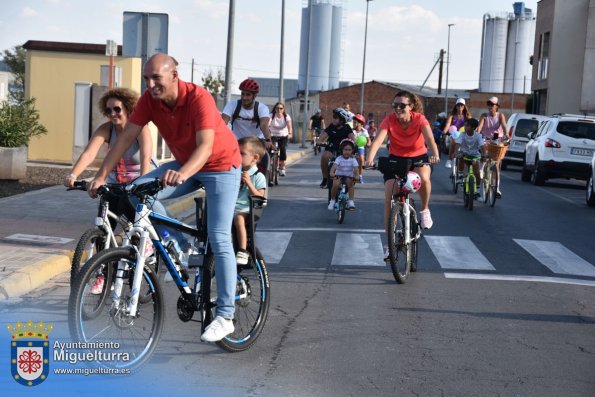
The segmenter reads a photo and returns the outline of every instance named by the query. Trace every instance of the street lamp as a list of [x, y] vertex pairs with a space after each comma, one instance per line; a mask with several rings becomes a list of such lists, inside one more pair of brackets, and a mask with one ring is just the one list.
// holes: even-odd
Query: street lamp
[[366, 0], [366, 16], [365, 29], [364, 44], [363, 59], [362, 74], [360, 104], [360, 114], [362, 114], [363, 116], [364, 110], [363, 112], [364, 104], [364, 87], [365, 69], [366, 57], [367, 39], [368, 17], [369, 2], [373, 0]]
[[448, 114], [448, 87], [449, 75], [450, 53], [450, 30], [452, 26], [455, 26], [455, 24], [448, 24], [448, 32], [447, 53], [447, 65], [446, 74], [445, 95], [445, 113]]

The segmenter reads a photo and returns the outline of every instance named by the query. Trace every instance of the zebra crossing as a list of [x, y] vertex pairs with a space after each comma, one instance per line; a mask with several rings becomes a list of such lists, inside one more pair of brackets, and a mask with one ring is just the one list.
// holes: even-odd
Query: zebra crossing
[[[549, 278], [531, 275], [522, 276], [507, 276], [499, 273], [497, 268], [482, 252], [469, 236], [424, 236], [424, 240], [447, 278], [512, 279], [530, 281], [563, 282], [568, 284], [589, 285], [595, 286], [595, 281], [587, 280], [571, 280], [565, 277], [571, 276], [595, 278], [595, 266], [569, 249], [559, 242], [521, 239], [511, 239], [511, 244], [521, 247], [528, 257], [533, 259], [553, 273]], [[305, 258], [305, 252], [295, 251], [291, 246], [291, 241], [301, 233], [328, 232], [335, 234], [330, 262], [331, 266], [386, 266], [383, 257], [383, 230], [373, 229], [320, 228], [302, 228], [300, 229], [277, 229], [259, 230], [256, 234], [256, 242], [267, 263], [272, 265], [282, 263], [286, 255], [300, 255]], [[309, 247], [312, 252], [330, 252], [327, 239], [323, 247]]]

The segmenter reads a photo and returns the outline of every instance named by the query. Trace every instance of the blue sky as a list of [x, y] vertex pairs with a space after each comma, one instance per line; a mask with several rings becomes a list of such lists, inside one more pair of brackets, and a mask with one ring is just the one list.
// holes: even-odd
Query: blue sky
[[[191, 59], [195, 62], [194, 82], [200, 82], [200, 76], [206, 71], [225, 67], [229, 0], [174, 0], [167, 2], [128, 0], [123, 1], [55, 0], [23, 0], [5, 2], [0, 17], [0, 51], [31, 40], [64, 41], [103, 44], [109, 39], [122, 43], [123, 11], [167, 13], [169, 17], [169, 53], [179, 59], [182, 79], [190, 80]], [[512, 12], [512, 1], [496, 0], [421, 0], [413, 1], [391, 0], [372, 0], [369, 4], [368, 34], [366, 62], [366, 79], [421, 84], [430, 71], [441, 48], [447, 49], [448, 24], [455, 23], [451, 30], [451, 63], [449, 73], [449, 86], [453, 88], [476, 88], [478, 84], [482, 17], [486, 13]], [[281, 0], [236, 0], [235, 46], [232, 81], [235, 88], [246, 76], [278, 77], [279, 72]], [[366, 0], [345, 0], [343, 36], [342, 80], [361, 81], [366, 5]], [[286, 78], [297, 78], [299, 67], [299, 56], [301, 9], [308, 0], [286, 0], [285, 55], [284, 70]], [[537, 0], [524, 1], [527, 8], [537, 11]], [[437, 87], [437, 69], [426, 84]]]

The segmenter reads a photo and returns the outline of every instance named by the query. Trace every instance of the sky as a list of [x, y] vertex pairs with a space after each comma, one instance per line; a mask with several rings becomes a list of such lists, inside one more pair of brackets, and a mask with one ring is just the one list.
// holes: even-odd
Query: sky
[[[0, 16], [0, 51], [34, 40], [105, 44], [107, 39], [122, 44], [123, 11], [165, 13], [169, 15], [169, 53], [178, 60], [181, 78], [190, 82], [192, 60], [194, 60], [194, 81], [200, 84], [200, 77], [210, 71], [224, 70], [226, 62], [229, 0], [172, 0], [165, 2], [130, 0], [119, 1], [103, 0], [21, 0], [3, 3], [3, 11]], [[369, 7], [365, 73], [365, 81], [377, 80], [421, 85], [429, 74], [441, 49], [448, 49], [448, 24], [454, 24], [450, 30], [450, 47], [449, 88], [476, 89], [478, 85], [482, 27], [482, 17], [487, 13], [494, 15], [513, 11], [511, 0], [370, 0]], [[240, 82], [248, 77], [279, 77], [281, 38], [281, 0], [236, 0], [232, 84], [235, 93]], [[362, 74], [366, 12], [366, 0], [333, 0], [344, 4], [341, 81], [361, 82]], [[298, 78], [301, 17], [301, 10], [308, 0], [285, 0], [284, 79]], [[438, 72], [436, 67], [426, 85], [438, 87]], [[537, 11], [537, 0], [524, 1], [527, 8]]]

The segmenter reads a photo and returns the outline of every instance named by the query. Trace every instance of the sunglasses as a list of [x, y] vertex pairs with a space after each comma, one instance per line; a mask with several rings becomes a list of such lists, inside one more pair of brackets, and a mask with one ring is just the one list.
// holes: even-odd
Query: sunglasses
[[122, 108], [118, 106], [115, 106], [111, 108], [110, 107], [106, 107], [104, 110], [104, 113], [107, 115], [111, 115], [112, 111], [116, 113], [116, 114], [120, 114], [122, 110]]
[[399, 103], [393, 103], [391, 108], [403, 110], [408, 106], [411, 104]]
[[487, 106], [491, 107], [496, 105], [498, 105], [493, 103], [489, 101], [485, 104], [487, 104]]

